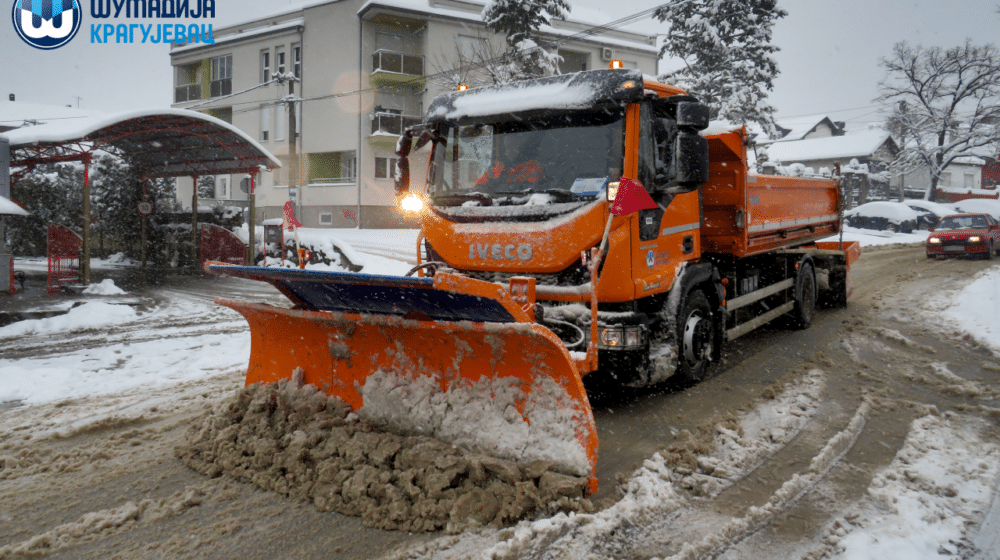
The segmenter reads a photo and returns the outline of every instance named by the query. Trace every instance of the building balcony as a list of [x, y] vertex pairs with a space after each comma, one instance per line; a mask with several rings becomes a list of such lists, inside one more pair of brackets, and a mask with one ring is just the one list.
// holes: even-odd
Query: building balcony
[[384, 50], [378, 50], [372, 54], [372, 69], [371, 80], [372, 84], [377, 86], [400, 85], [407, 85], [416, 87], [423, 86], [426, 81], [424, 75], [424, 56], [417, 56]]
[[421, 117], [388, 112], [376, 112], [371, 115], [372, 121], [372, 129], [369, 138], [369, 145], [378, 146], [390, 147], [395, 145], [405, 128], [418, 124], [422, 121]]
[[313, 187], [338, 187], [353, 186], [357, 184], [357, 177], [338, 177], [336, 178], [313, 178], [309, 180], [308, 186]]
[[189, 101], [201, 100], [201, 84], [197, 83], [189, 84], [180, 85], [175, 87], [175, 99], [174, 103], [181, 103]]

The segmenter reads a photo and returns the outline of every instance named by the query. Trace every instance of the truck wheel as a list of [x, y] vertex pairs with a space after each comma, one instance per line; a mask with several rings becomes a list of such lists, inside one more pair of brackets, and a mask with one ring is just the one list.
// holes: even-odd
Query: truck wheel
[[681, 313], [678, 317], [678, 333], [677, 337], [678, 345], [678, 366], [677, 373], [687, 382], [694, 383], [705, 379], [714, 349], [714, 328], [711, 307], [704, 293], [700, 290], [694, 290], [688, 294]]
[[795, 291], [795, 304], [792, 313], [792, 323], [795, 328], [804, 329], [810, 326], [815, 313], [816, 303], [816, 284], [813, 266], [809, 263], [804, 263], [800, 266], [796, 276]]

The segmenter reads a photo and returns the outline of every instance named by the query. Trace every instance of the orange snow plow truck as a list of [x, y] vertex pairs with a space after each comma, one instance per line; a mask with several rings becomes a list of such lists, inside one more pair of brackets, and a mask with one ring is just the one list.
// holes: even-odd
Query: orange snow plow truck
[[[406, 130], [397, 146], [396, 189], [403, 204], [420, 213], [421, 231], [417, 244], [418, 266], [406, 277], [209, 264], [209, 272], [270, 282], [295, 304], [289, 308], [218, 299], [247, 318], [253, 341], [246, 384], [297, 378], [347, 402], [360, 416], [395, 430], [430, 436], [523, 463], [544, 460], [565, 473], [590, 478], [589, 491], [596, 490], [597, 434], [584, 380], [643, 387], [677, 376], [691, 383], [705, 378], [727, 342], [779, 317], [798, 328], [809, 327], [818, 302], [844, 306], [851, 291], [849, 266], [861, 254], [857, 243], [820, 242], [840, 232], [842, 204], [837, 180], [758, 175], [748, 168], [745, 128], [708, 126], [708, 108], [678, 88], [654, 82], [634, 70], [598, 70], [443, 94], [432, 100], [423, 123]], [[426, 184], [410, 189], [410, 161], [427, 162]]]

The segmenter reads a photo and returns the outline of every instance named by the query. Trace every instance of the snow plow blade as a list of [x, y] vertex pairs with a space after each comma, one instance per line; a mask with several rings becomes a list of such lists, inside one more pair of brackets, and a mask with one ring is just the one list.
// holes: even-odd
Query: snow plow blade
[[557, 335], [530, 320], [500, 285], [439, 272], [433, 279], [236, 266], [212, 263], [205, 267], [209, 272], [270, 282], [297, 304], [293, 309], [216, 298], [216, 302], [240, 312], [250, 324], [251, 354], [245, 383], [270, 383], [295, 376], [344, 401], [362, 417], [397, 432], [429, 436], [526, 465], [535, 460], [549, 461], [563, 473], [589, 478], [588, 492], [596, 491], [597, 434], [591, 409], [576, 364]]

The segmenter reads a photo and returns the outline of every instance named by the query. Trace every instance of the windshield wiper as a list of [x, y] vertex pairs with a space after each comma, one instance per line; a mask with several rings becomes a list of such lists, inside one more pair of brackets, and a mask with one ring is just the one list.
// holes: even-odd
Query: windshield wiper
[[540, 190], [526, 189], [519, 191], [498, 191], [497, 194], [526, 196], [537, 193], [551, 195], [557, 199], [557, 202], [566, 202], [575, 201], [579, 198], [572, 192], [560, 189], [548, 189]]
[[466, 193], [451, 193], [440, 195], [434, 195], [433, 198], [435, 205], [450, 206], [467, 201], [478, 201], [483, 206], [493, 206], [493, 198], [487, 194], [479, 192], [468, 192]]

